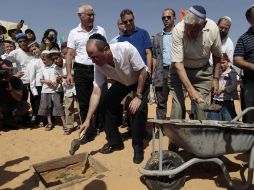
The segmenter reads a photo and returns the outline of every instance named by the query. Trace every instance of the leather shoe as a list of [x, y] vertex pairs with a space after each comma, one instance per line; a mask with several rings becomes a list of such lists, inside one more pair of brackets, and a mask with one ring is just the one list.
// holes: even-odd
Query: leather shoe
[[124, 145], [123, 144], [113, 145], [108, 145], [108, 144], [104, 146], [100, 151], [100, 153], [104, 154], [108, 154], [114, 152], [114, 151], [118, 151], [124, 149]]
[[144, 159], [144, 152], [142, 151], [138, 152], [134, 152], [133, 162], [136, 164], [140, 164]]

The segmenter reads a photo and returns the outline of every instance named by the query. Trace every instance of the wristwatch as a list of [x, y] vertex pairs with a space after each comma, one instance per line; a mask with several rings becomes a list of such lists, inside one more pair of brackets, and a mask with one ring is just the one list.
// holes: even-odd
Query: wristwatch
[[135, 96], [135, 97], [139, 98], [141, 101], [142, 97], [142, 94], [141, 93], [137, 93], [136, 91]]

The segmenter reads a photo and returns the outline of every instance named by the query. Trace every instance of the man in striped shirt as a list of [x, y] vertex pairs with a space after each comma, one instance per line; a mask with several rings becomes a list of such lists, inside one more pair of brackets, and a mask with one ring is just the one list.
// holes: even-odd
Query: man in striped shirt
[[[238, 40], [235, 48], [234, 57], [234, 64], [238, 67], [243, 70], [244, 77], [243, 78], [244, 98], [246, 107], [253, 107], [254, 105], [254, 98], [253, 100], [254, 92], [254, 48], [253, 50], [254, 44], [254, 3], [246, 12], [245, 16], [250, 25], [250, 27], [247, 32], [244, 33]], [[251, 111], [247, 113], [247, 117], [246, 122], [249, 123], [254, 123], [254, 111]]]

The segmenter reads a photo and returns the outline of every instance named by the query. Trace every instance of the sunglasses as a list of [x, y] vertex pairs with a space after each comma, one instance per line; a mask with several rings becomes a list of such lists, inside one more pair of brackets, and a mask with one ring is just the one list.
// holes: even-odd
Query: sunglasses
[[171, 20], [172, 17], [170, 16], [162, 16], [162, 20], [167, 20], [165, 19]]
[[124, 24], [127, 24], [133, 22], [133, 19], [131, 19], [123, 21]]

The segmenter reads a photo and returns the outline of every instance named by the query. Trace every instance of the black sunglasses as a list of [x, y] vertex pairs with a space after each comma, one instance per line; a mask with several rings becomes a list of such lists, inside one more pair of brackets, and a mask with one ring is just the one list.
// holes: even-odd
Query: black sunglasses
[[171, 20], [172, 17], [170, 16], [162, 16], [162, 20], [165, 20], [167, 18], [169, 20]]
[[127, 24], [133, 22], [133, 19], [131, 19], [123, 21], [124, 24]]

